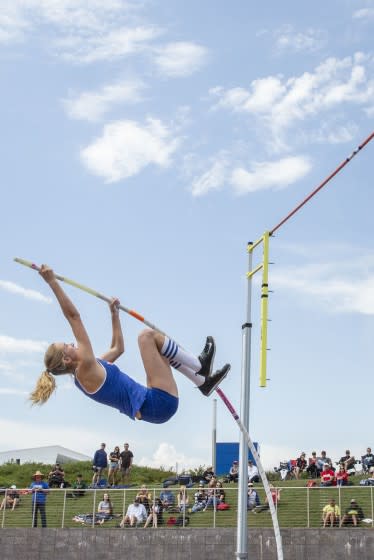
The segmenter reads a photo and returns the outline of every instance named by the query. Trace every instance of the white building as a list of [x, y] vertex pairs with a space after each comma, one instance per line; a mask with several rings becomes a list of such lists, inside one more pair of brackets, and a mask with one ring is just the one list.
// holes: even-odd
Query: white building
[[57, 463], [64, 464], [79, 461], [91, 461], [92, 457], [77, 452], [58, 445], [48, 446], [24, 449], [4, 451], [0, 451], [0, 465], [10, 462], [19, 464], [30, 463], [52, 464]]

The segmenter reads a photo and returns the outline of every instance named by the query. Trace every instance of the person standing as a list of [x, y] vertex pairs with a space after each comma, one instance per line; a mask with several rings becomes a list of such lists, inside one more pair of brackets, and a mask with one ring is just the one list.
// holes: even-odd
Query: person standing
[[32, 475], [33, 481], [29, 487], [31, 491], [32, 495], [32, 526], [37, 528], [37, 516], [39, 510], [43, 529], [47, 527], [46, 516], [46, 503], [47, 495], [49, 491], [49, 487], [48, 483], [43, 480], [44, 476], [39, 470]]
[[93, 460], [93, 469], [94, 473], [92, 481], [92, 485], [98, 484], [101, 478], [102, 472], [106, 469], [108, 465], [107, 454], [105, 450], [106, 444], [102, 443], [99, 449], [95, 452]]
[[133, 458], [134, 456], [132, 452], [129, 448], [129, 444], [124, 442], [124, 450], [120, 454], [121, 483], [123, 484], [128, 483], [129, 477], [133, 462]]

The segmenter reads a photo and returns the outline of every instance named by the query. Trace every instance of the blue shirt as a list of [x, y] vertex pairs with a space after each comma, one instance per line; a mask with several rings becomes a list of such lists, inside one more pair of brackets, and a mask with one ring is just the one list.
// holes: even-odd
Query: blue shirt
[[[47, 492], [37, 491], [32, 493], [32, 503], [45, 504], [47, 496]], [[29, 487], [31, 489], [36, 488], [40, 489], [39, 488], [44, 490], [49, 489], [49, 485], [46, 482], [41, 480], [42, 481], [33, 481]]]
[[120, 412], [134, 419], [136, 414], [140, 409], [145, 399], [147, 392], [147, 388], [135, 381], [122, 371], [114, 364], [98, 359], [97, 361], [102, 365], [105, 371], [105, 378], [103, 383], [99, 389], [94, 393], [87, 392], [82, 386], [75, 375], [75, 385], [87, 396], [97, 402], [116, 408]]

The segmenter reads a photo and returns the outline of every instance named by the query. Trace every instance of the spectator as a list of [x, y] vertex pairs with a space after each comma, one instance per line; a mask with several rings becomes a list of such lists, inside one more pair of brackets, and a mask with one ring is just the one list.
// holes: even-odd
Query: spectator
[[92, 481], [92, 484], [95, 485], [99, 484], [101, 478], [104, 470], [107, 468], [108, 464], [107, 458], [107, 454], [105, 450], [107, 444], [102, 443], [99, 449], [95, 452], [93, 460], [93, 469], [94, 473]]
[[253, 509], [260, 505], [260, 500], [257, 492], [253, 487], [253, 483], [248, 483], [247, 500], [247, 510], [250, 511], [255, 510]]
[[258, 471], [258, 469], [256, 465], [254, 465], [252, 460], [248, 460], [248, 469], [247, 467], [248, 473], [248, 482], [252, 482], [252, 483], [260, 481]]
[[209, 466], [203, 473], [202, 478], [202, 482], [206, 484], [210, 484], [208, 483], [213, 479], [211, 478], [215, 478], [215, 474], [212, 466]]
[[49, 487], [48, 483], [43, 480], [44, 476], [38, 469], [32, 477], [33, 481], [29, 487], [31, 491], [32, 495], [32, 526], [37, 528], [37, 516], [39, 511], [43, 528], [47, 528], [46, 513], [46, 503], [47, 495], [49, 491]]
[[134, 502], [128, 506], [126, 514], [123, 518], [120, 524], [120, 527], [124, 528], [125, 526], [130, 525], [130, 527], [134, 527], [143, 522], [147, 520], [147, 513], [144, 505], [140, 502], [139, 498], [135, 498]]
[[4, 499], [2, 501], [0, 506], [0, 510], [7, 508], [9, 508], [13, 511], [20, 501], [20, 496], [18, 492], [17, 493], [17, 489], [16, 485], [11, 485], [9, 489], [6, 490]]
[[145, 523], [144, 528], [148, 527], [151, 522], [153, 527], [156, 528], [163, 523], [163, 519], [162, 516], [163, 512], [163, 508], [161, 500], [157, 497], [152, 504], [150, 510], [150, 512], [147, 518]]
[[320, 476], [321, 471], [319, 467], [316, 451], [312, 451], [312, 458], [311, 456], [308, 460], [308, 466], [306, 469], [307, 473], [310, 478], [316, 478]]
[[325, 463], [323, 470], [321, 473], [320, 482], [320, 486], [326, 487], [327, 486], [335, 486], [336, 484], [336, 480], [334, 471], [330, 467], [329, 463]]
[[216, 478], [212, 478], [208, 485], [208, 494], [207, 492], [208, 497], [203, 511], [205, 511], [209, 508], [211, 507], [215, 508], [218, 504], [218, 493], [216, 489], [217, 482]]
[[166, 488], [161, 491], [160, 495], [160, 499], [162, 503], [164, 510], [167, 510], [175, 506], [175, 498], [173, 493], [170, 489]]
[[332, 464], [331, 458], [327, 457], [327, 454], [325, 450], [323, 450], [321, 451], [321, 455], [317, 460], [318, 468], [320, 472], [320, 474], [323, 470], [325, 463], [328, 463], [330, 467], [334, 472], [335, 470]]
[[188, 506], [189, 498], [187, 494], [186, 486], [185, 485], [181, 485], [179, 491], [177, 495], [177, 503], [179, 510], [181, 513], [185, 512]]
[[193, 513], [203, 510], [205, 507], [208, 497], [203, 483], [199, 483], [199, 487], [197, 491], [195, 492], [194, 497], [194, 503], [191, 509], [192, 514]]
[[117, 475], [119, 467], [120, 457], [120, 450], [118, 446], [117, 445], [111, 453], [110, 451], [109, 458], [108, 480], [108, 484], [112, 486], [115, 486], [117, 482]]
[[141, 504], [143, 504], [146, 510], [147, 514], [147, 516], [150, 512], [150, 504], [152, 500], [152, 496], [148, 489], [147, 489], [146, 485], [143, 484], [140, 489], [136, 496], [139, 500]]
[[132, 452], [129, 448], [129, 444], [124, 442], [124, 450], [120, 454], [121, 483], [123, 484], [128, 483], [130, 472], [132, 468], [133, 458], [134, 456]]
[[366, 454], [362, 456], [361, 460], [362, 460], [363, 471], [367, 473], [372, 471], [374, 467], [374, 455], [370, 447], [368, 447], [366, 451]]
[[325, 528], [329, 523], [332, 528], [336, 523], [339, 527], [340, 517], [340, 509], [338, 505], [336, 505], [335, 499], [331, 498], [328, 504], [323, 508], [322, 513], [323, 527]]
[[296, 465], [294, 469], [294, 474], [296, 479], [300, 478], [299, 477], [300, 473], [304, 472], [307, 466], [306, 457], [305, 459], [306, 455], [305, 452], [302, 452], [296, 461]]
[[87, 488], [87, 484], [86, 483], [83, 479], [82, 474], [78, 474], [74, 483], [73, 484], [73, 491], [72, 495], [74, 498], [83, 497], [85, 494], [85, 489]]
[[100, 524], [102, 524], [107, 520], [111, 518], [113, 514], [113, 507], [108, 493], [104, 493], [103, 496], [102, 500], [99, 502], [97, 512], [98, 513], [97, 517], [99, 521]]
[[339, 467], [338, 471], [336, 473], [336, 480], [337, 486], [343, 486], [348, 485], [348, 474], [343, 464], [340, 464]]
[[347, 471], [352, 468], [354, 468], [355, 462], [355, 457], [350, 455], [350, 450], [346, 450], [345, 455], [340, 458], [339, 463], [344, 465], [346, 471]]
[[228, 482], [238, 482], [239, 466], [239, 464], [237, 460], [234, 460], [231, 467], [230, 468], [229, 473], [227, 479]]
[[[281, 488], [276, 488], [271, 484], [269, 484], [269, 487], [272, 500], [275, 507], [277, 509], [280, 498]], [[268, 498], [266, 496], [264, 505], [258, 505], [253, 511], [253, 513], [258, 513], [262, 511], [269, 510], [270, 507]]]
[[65, 479], [65, 473], [63, 467], [58, 463], [56, 463], [52, 470], [49, 472], [48, 479], [48, 483], [50, 488], [62, 488], [66, 487], [64, 477]]
[[341, 522], [341, 526], [348, 525], [352, 525], [357, 527], [361, 521], [365, 516], [361, 507], [357, 503], [355, 499], [351, 499], [349, 507], [346, 510]]

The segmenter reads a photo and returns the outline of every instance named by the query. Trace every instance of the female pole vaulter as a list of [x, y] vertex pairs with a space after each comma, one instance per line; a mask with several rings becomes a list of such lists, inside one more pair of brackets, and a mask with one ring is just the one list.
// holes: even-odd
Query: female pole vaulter
[[154, 330], [145, 330], [140, 333], [138, 342], [147, 380], [147, 387], [143, 386], [121, 371], [113, 363], [124, 351], [124, 341], [119, 317], [118, 300], [114, 298], [109, 305], [112, 322], [112, 341], [110, 349], [99, 359], [95, 357], [89, 337], [77, 309], [58, 282], [52, 269], [46, 265], [42, 265], [39, 273], [52, 290], [73, 332], [77, 345], [58, 342], [51, 344], [46, 351], [44, 360], [46, 369], [39, 378], [30, 398], [33, 404], [44, 404], [56, 388], [55, 375], [73, 374], [75, 384], [86, 396], [98, 402], [115, 408], [132, 419], [137, 419], [152, 423], [165, 423], [176, 413], [178, 406], [178, 389], [172, 373], [171, 366], [181, 372], [193, 382], [205, 396], [209, 396], [226, 376], [230, 369], [229, 363], [212, 374], [212, 369], [215, 352], [215, 343], [212, 337], [207, 337], [205, 347], [198, 358], [188, 353], [166, 336]]

